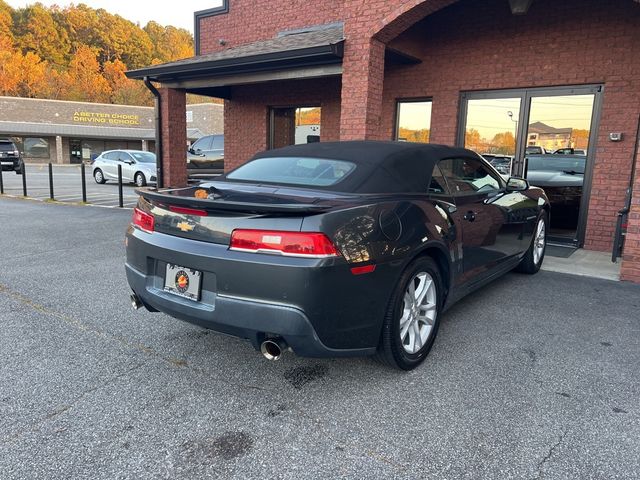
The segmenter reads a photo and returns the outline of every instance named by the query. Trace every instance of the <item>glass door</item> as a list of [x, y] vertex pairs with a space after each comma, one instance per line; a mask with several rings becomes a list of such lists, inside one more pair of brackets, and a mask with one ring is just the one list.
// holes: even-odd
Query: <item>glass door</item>
[[550, 239], [560, 242], [581, 245], [584, 237], [592, 168], [602, 86], [578, 86], [462, 93], [458, 137], [458, 144], [475, 151], [487, 160], [504, 176], [514, 175], [527, 178], [531, 184], [544, 188], [550, 198], [551, 212]]
[[544, 189], [550, 201], [551, 211], [549, 235], [551, 240], [573, 243], [577, 236], [582, 206], [589, 199], [584, 194], [584, 182], [590, 150], [590, 140], [595, 98], [595, 94], [559, 95], [531, 96], [530, 101], [524, 155], [524, 175], [531, 184]]

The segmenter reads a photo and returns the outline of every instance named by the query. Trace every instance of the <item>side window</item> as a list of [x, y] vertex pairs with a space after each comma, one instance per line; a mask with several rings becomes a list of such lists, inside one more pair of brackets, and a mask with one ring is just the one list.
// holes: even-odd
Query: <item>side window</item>
[[118, 155], [118, 160], [121, 162], [132, 162], [133, 160], [131, 156], [128, 153], [124, 152], [119, 152]]
[[440, 195], [449, 195], [449, 191], [444, 177], [438, 165], [435, 165], [432, 174], [430, 185], [427, 193], [433, 194]]
[[463, 195], [470, 195], [490, 192], [502, 189], [502, 183], [500, 179], [478, 159], [472, 158], [454, 158], [442, 160], [439, 164], [448, 186], [452, 190], [452, 194], [456, 196]]
[[196, 141], [193, 145], [193, 150], [199, 150], [204, 151], [211, 150], [212, 136], [205, 136]]
[[211, 149], [216, 150], [222, 150], [224, 147], [224, 137], [222, 136], [214, 136], [212, 145]]
[[111, 161], [116, 159], [116, 153], [114, 152], [107, 152], [102, 155], [103, 160], [107, 160]]

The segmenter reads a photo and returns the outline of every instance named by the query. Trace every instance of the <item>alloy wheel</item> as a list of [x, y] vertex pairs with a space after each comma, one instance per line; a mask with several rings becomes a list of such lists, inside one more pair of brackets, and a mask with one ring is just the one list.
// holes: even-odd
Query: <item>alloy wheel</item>
[[546, 241], [546, 232], [545, 221], [541, 218], [538, 222], [534, 239], [533, 252], [533, 256], [534, 264], [537, 265], [540, 261], [544, 253]]
[[402, 312], [400, 320], [400, 340], [405, 351], [410, 354], [416, 354], [427, 342], [432, 332], [437, 313], [437, 286], [432, 276], [426, 272], [418, 272], [408, 284], [404, 294]]

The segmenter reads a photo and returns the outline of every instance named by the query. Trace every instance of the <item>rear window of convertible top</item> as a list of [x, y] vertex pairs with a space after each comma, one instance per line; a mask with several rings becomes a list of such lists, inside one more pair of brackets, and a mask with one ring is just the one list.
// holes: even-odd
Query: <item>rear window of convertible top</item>
[[227, 175], [227, 179], [234, 180], [317, 187], [324, 187], [331, 186], [339, 182], [355, 170], [356, 166], [354, 163], [342, 160], [296, 157], [273, 157], [271, 158], [259, 158], [241, 166]]

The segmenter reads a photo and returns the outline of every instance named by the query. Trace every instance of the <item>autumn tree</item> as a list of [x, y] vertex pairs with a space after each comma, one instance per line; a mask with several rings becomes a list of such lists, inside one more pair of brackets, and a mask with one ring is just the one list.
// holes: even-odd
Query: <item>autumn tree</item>
[[515, 151], [515, 138], [513, 132], [503, 132], [495, 135], [492, 140], [491, 143], [493, 147], [492, 153], [509, 154], [513, 154]]
[[108, 102], [111, 94], [111, 90], [109, 84], [102, 74], [97, 58], [96, 52], [91, 48], [87, 46], [81, 46], [74, 54], [64, 78], [67, 90], [66, 98], [69, 100], [99, 102]]
[[12, 8], [2, 0], [0, 0], [0, 55], [1, 55], [12, 50], [14, 45], [14, 38], [12, 33], [13, 27]]
[[70, 45], [66, 31], [55, 22], [52, 13], [39, 2], [21, 9], [15, 10], [13, 15], [15, 36], [17, 45], [24, 53], [30, 51], [36, 54], [40, 59], [46, 59], [49, 63], [59, 66], [66, 65], [69, 57]]
[[153, 47], [153, 61], [163, 63], [190, 57], [194, 55], [193, 46], [193, 40], [191, 34], [187, 30], [181, 29], [171, 26], [163, 26], [151, 20], [144, 28], [152, 43]]
[[404, 141], [413, 142], [428, 143], [430, 136], [430, 129], [421, 129], [417, 130], [401, 127], [400, 126], [398, 133], [398, 138]]
[[0, 0], [0, 95], [8, 95], [86, 101], [111, 102], [144, 105], [152, 104], [152, 97], [142, 82], [127, 79], [123, 72], [145, 66], [176, 60], [193, 55], [193, 39], [188, 31], [170, 26], [165, 27], [150, 21], [144, 29], [118, 15], [114, 15], [103, 9], [93, 9], [84, 4], [46, 8], [40, 2], [23, 8], [12, 9], [4, 0]]
[[110, 99], [111, 103], [137, 105], [153, 105], [153, 97], [149, 91], [142, 82], [129, 79], [125, 76], [126, 66], [121, 60], [115, 60], [104, 64], [103, 74], [110, 87], [111, 95]]
[[481, 143], [481, 137], [479, 131], [473, 128], [468, 128], [465, 132], [465, 147], [476, 150]]

